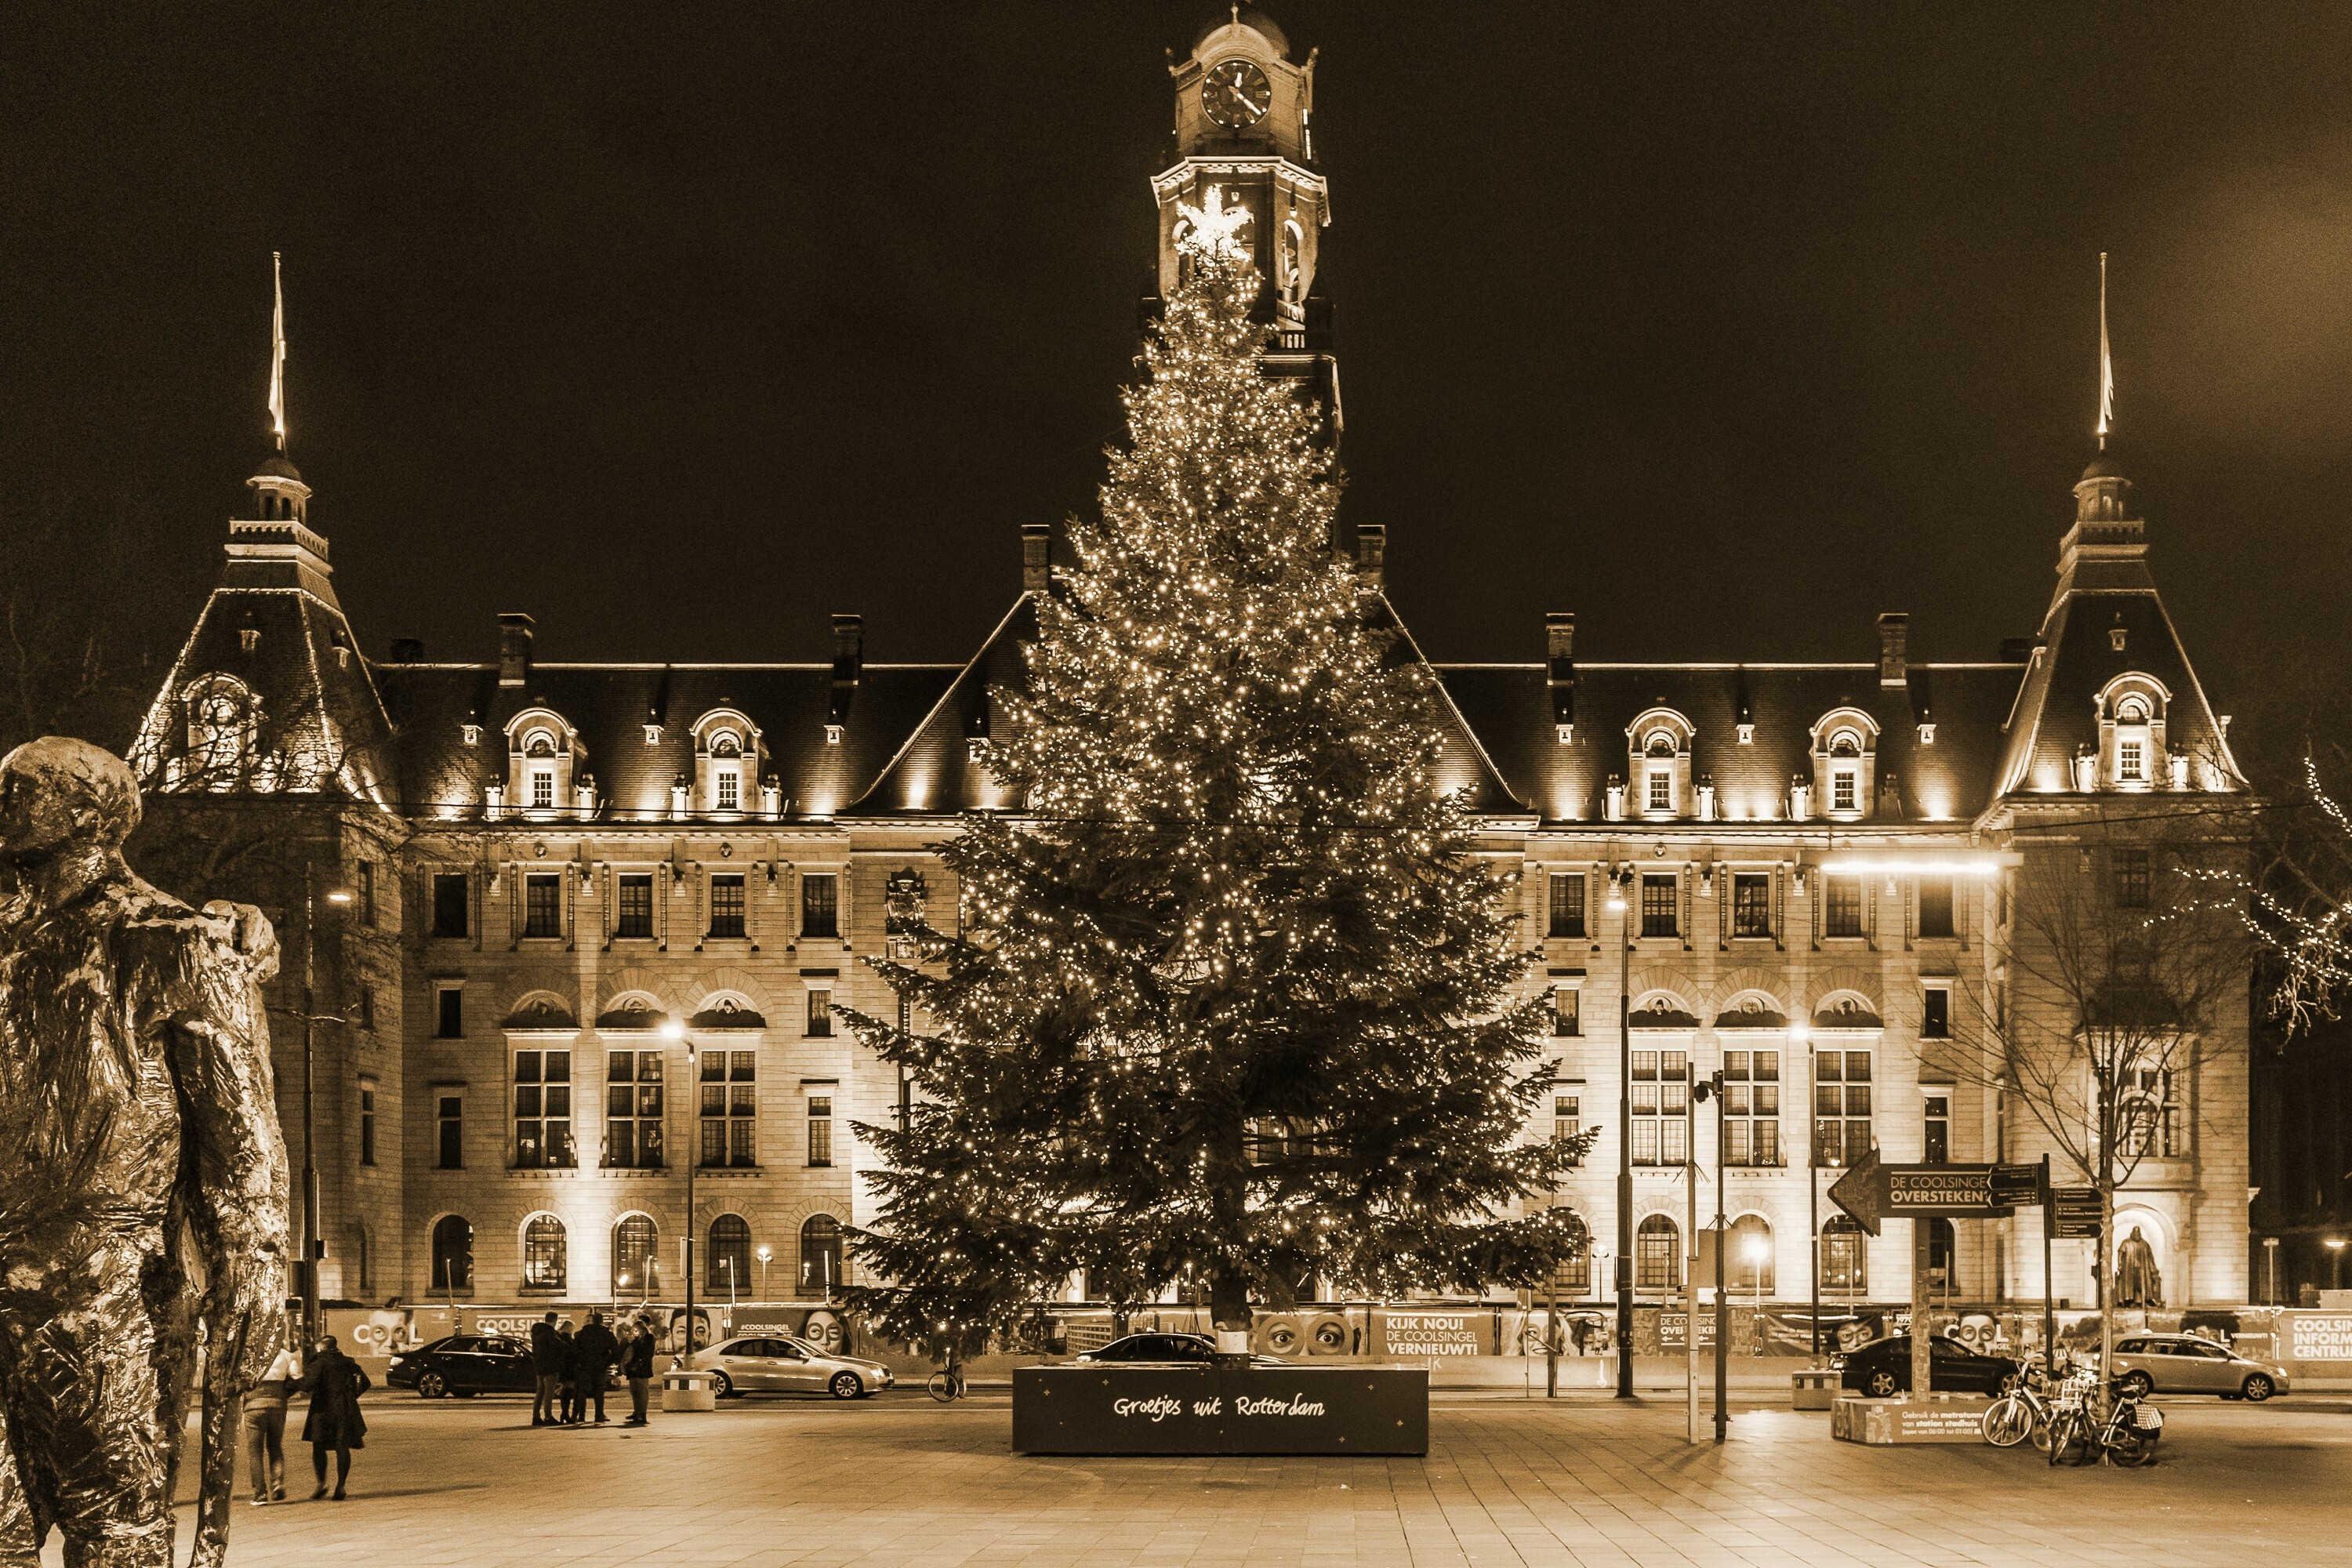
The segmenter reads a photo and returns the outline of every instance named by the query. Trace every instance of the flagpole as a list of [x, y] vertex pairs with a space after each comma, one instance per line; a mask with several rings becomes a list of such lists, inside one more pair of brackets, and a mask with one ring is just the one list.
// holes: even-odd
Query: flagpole
[[282, 264], [280, 253], [273, 251], [273, 283], [272, 361], [269, 396], [269, 408], [277, 448], [281, 454], [286, 448], [284, 373], [286, 352], [282, 288]]
[[2100, 274], [2100, 407], [2097, 426], [2098, 448], [2105, 452], [2111, 431], [2114, 413], [2115, 386], [2107, 321], [2107, 253], [2102, 251], [2099, 256]]

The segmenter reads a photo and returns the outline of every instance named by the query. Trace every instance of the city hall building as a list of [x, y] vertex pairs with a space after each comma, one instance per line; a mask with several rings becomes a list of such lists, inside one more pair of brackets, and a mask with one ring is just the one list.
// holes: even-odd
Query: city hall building
[[[869, 663], [857, 615], [835, 616], [829, 662], [643, 665], [541, 656], [527, 613], [486, 616], [479, 659], [432, 660], [410, 642], [372, 658], [332, 586], [326, 525], [282, 451], [254, 473], [220, 578], [145, 721], [132, 759], [151, 795], [146, 864], [186, 892], [262, 903], [287, 943], [273, 1014], [280, 1103], [296, 1161], [313, 1145], [329, 1299], [589, 1303], [677, 1296], [687, 1234], [705, 1298], [813, 1299], [844, 1281], [843, 1227], [869, 1216], [858, 1123], [888, 1124], [909, 1090], [839, 1025], [835, 1005], [890, 1016], [898, 1003], [868, 967], [923, 910], [951, 915], [957, 891], [931, 851], [967, 813], [1008, 805], [976, 757], [1054, 579], [1047, 526], [1005, 540], [1003, 618], [963, 664]], [[1570, 612], [1526, 627], [1522, 662], [1436, 667], [1445, 698], [1443, 769], [1480, 816], [1480, 851], [1515, 873], [1535, 987], [1552, 995], [1558, 1087], [1528, 1137], [1598, 1127], [1600, 1142], [1556, 1196], [1589, 1223], [1595, 1253], [1563, 1272], [1564, 1295], [1596, 1301], [1612, 1290], [1621, 1145], [1632, 1152], [1633, 1275], [1645, 1300], [1682, 1287], [1688, 1161], [1717, 1162], [1717, 1103], [1694, 1106], [1693, 1084], [1722, 1073], [1720, 1153], [1738, 1290], [1801, 1300], [1817, 1255], [1826, 1299], [1902, 1301], [1913, 1287], [1907, 1226], [1864, 1237], [1822, 1195], [1840, 1167], [1874, 1147], [1891, 1162], [2033, 1161], [2053, 1146], [1996, 1073], [1948, 1070], [1971, 1008], [2000, 1005], [2018, 931], [2011, 886], [2032, 855], [2053, 855], [2094, 901], [2132, 908], [2178, 831], [2202, 831], [2248, 788], [2155, 587], [2131, 483], [2104, 454], [2053, 507], [2056, 584], [2039, 634], [1960, 663], [1913, 658], [1901, 613], [1853, 621], [1849, 662], [1627, 663], [1579, 640]], [[1336, 439], [1342, 409], [1317, 260], [1329, 215], [1313, 134], [1313, 73], [1268, 19], [1245, 8], [1207, 28], [1173, 68], [1176, 156], [1150, 184], [1160, 209], [1160, 289], [1177, 281], [1179, 204], [1243, 203], [1266, 283], [1267, 368], [1320, 397]], [[2193, 1070], [2141, 1074], [2142, 1142], [2116, 1235], [2141, 1234], [2171, 1306], [2247, 1297], [2246, 987], [2208, 1020]], [[2040, 1214], [1940, 1226], [1927, 1255], [1937, 1293], [1974, 1303], [2043, 1296]], [[1346, 532], [1370, 613], [1388, 617], [1380, 531]], [[2089, 1303], [2089, 1247], [2060, 1243], [2053, 1293]]]

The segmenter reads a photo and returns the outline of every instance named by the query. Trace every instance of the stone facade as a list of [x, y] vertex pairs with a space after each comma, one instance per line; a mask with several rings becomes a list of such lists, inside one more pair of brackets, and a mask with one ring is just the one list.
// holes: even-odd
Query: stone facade
[[[1006, 805], [973, 757], [1051, 582], [1048, 531], [1024, 530], [1019, 597], [981, 651], [961, 666], [867, 665], [858, 617], [836, 616], [829, 663], [635, 666], [540, 660], [528, 615], [500, 616], [496, 660], [436, 663], [404, 643], [381, 662], [359, 655], [299, 475], [279, 455], [253, 478], [253, 516], [232, 522], [225, 574], [156, 700], [133, 756], [153, 796], [152, 842], [232, 847], [165, 873], [184, 891], [260, 901], [292, 935], [277, 1026], [281, 1086], [299, 1086], [301, 889], [373, 891], [352, 904], [319, 904], [314, 1056], [328, 1297], [591, 1302], [679, 1292], [682, 1235], [696, 1237], [701, 1297], [807, 1297], [838, 1281], [834, 1226], [867, 1218], [859, 1123], [887, 1123], [903, 1089], [827, 1008], [897, 1009], [865, 960], [890, 952], [893, 904], [951, 912], [956, 890], [929, 851], [969, 811]], [[1726, 1209], [1762, 1250], [1733, 1258], [1736, 1289], [1795, 1299], [1808, 1289], [1810, 1216], [1834, 1213], [1807, 1157], [2032, 1161], [2051, 1145], [1985, 1068], [1982, 1019], [2000, 1016], [2025, 949], [2012, 894], [2038, 855], [2094, 890], [2123, 886], [2142, 850], [2188, 836], [2222, 856], [2246, 785], [2155, 592], [2128, 482], [2104, 455], [2084, 474], [2042, 634], [1979, 663], [1915, 660], [1902, 615], [1857, 628], [1853, 662], [1637, 665], [1579, 660], [1573, 616], [1553, 616], [1524, 664], [1437, 667], [1448, 700], [1443, 772], [1482, 815], [1485, 852], [1517, 874], [1536, 987], [1556, 995], [1559, 1093], [1528, 1134], [1599, 1125], [1601, 1141], [1558, 1197], [1587, 1218], [1601, 1254], [1567, 1278], [1568, 1294], [1605, 1298], [1615, 1258], [1618, 1140], [1633, 1139], [1636, 1283], [1652, 1299], [1683, 1278], [1687, 1152], [1713, 1167], [1717, 1102], [1727, 1115]], [[1180, 68], [1177, 160], [1156, 179], [1167, 286], [1180, 205], [1216, 184], [1252, 206], [1267, 249], [1269, 367], [1337, 405], [1327, 308], [1313, 282], [1327, 200], [1309, 132], [1312, 76], [1265, 19], [1247, 11], [1204, 32]], [[2242, 987], [2167, 1101], [2179, 1113], [2168, 1152], [2143, 1164], [2121, 1205], [2151, 1242], [2175, 1305], [2246, 1294], [2246, 1023]], [[2038, 1215], [1960, 1225], [1935, 1264], [1960, 1300], [2041, 1295]], [[1826, 1242], [1824, 1299], [1902, 1300], [1912, 1261], [1900, 1225], [1880, 1239]], [[1341, 539], [1381, 618], [1383, 537], [1368, 527]], [[2061, 1244], [2055, 1294], [2090, 1300], [2085, 1248]], [[1728, 1100], [1693, 1104], [1692, 1084], [1722, 1071]], [[1247, 87], [1210, 116], [1187, 95]], [[299, 1152], [299, 1095], [283, 1106]]]

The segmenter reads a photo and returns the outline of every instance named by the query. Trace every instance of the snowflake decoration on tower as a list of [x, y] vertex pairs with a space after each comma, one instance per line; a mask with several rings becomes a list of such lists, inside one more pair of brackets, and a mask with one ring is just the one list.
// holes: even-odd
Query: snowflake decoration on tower
[[1254, 220], [1247, 205], [1238, 201], [1227, 208], [1222, 188], [1211, 186], [1201, 207], [1180, 202], [1180, 219], [1175, 237], [1176, 246], [1186, 253], [1223, 260], [1247, 260], [1249, 252], [1240, 239], [1240, 231]]

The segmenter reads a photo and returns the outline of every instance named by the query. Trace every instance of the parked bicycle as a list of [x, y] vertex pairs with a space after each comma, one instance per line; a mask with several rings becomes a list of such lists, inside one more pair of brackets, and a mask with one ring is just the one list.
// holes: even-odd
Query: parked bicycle
[[2053, 1414], [2049, 1462], [2053, 1466], [2063, 1460], [2081, 1466], [2097, 1459], [2127, 1468], [2153, 1465], [2164, 1422], [2162, 1412], [2145, 1399], [2126, 1379], [2110, 1384], [2108, 1402], [2104, 1415], [2095, 1408], [2086, 1390], [2084, 1397], [2068, 1401]]
[[2053, 1411], [2062, 1379], [2049, 1379], [2039, 1366], [2030, 1366], [2021, 1373], [2005, 1381], [2002, 1394], [1987, 1408], [1979, 1426], [1986, 1443], [2006, 1449], [2031, 1438], [2037, 1449], [2049, 1449]]

